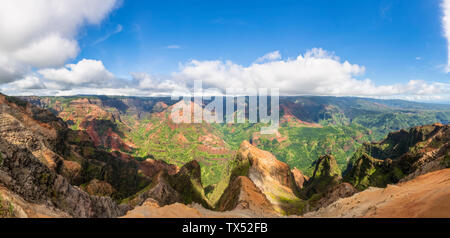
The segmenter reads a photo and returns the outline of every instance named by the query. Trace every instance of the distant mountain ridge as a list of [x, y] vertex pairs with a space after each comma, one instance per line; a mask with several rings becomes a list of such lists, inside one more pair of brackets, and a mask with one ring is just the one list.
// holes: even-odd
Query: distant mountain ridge
[[450, 106], [418, 103], [398, 100], [384, 100], [342, 97], [321, 97], [309, 96], [280, 98], [280, 124], [279, 135], [260, 135], [261, 124], [190, 124], [173, 126], [169, 119], [169, 109], [177, 102], [166, 97], [144, 98], [137, 97], [76, 96], [72, 97], [21, 97], [29, 102], [52, 111], [67, 122], [73, 130], [85, 130], [96, 145], [112, 151], [119, 151], [137, 158], [155, 158], [180, 166], [194, 159], [201, 163], [205, 186], [216, 184], [223, 175], [227, 160], [233, 159], [233, 154], [239, 147], [242, 141], [247, 140], [265, 150], [272, 152], [277, 158], [293, 167], [301, 169], [306, 175], [311, 176], [314, 169], [314, 161], [320, 156], [326, 154], [334, 155], [341, 170], [345, 170], [347, 162], [363, 143], [382, 139], [390, 132], [425, 124], [442, 123], [446, 124], [450, 119]]

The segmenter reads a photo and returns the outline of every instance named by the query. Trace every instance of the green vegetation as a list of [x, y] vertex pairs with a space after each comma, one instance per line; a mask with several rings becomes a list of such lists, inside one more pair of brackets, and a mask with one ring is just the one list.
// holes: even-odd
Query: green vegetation
[[[223, 176], [225, 164], [232, 157], [232, 152], [227, 145], [216, 145], [208, 146], [200, 136], [218, 135], [215, 129], [209, 124], [196, 124], [174, 125], [170, 124], [167, 111], [163, 118], [155, 117], [137, 122], [133, 117], [125, 118], [125, 122], [129, 125], [136, 124], [134, 129], [125, 134], [137, 147], [133, 154], [137, 157], [146, 157], [150, 155], [155, 159], [162, 160], [180, 167], [192, 160], [196, 160], [201, 164], [203, 183], [205, 186], [217, 183]], [[215, 148], [221, 149], [216, 152]]]
[[[447, 123], [450, 119], [450, 107], [445, 105], [424, 104], [397, 100], [382, 100], [340, 97], [280, 97], [282, 123], [279, 129], [279, 135], [259, 135], [262, 124], [245, 123], [241, 124], [172, 124], [169, 118], [169, 112], [160, 106], [154, 106], [158, 102], [163, 102], [170, 106], [176, 102], [166, 98], [148, 98], [89, 96], [76, 96], [74, 97], [45, 97], [41, 99], [41, 104], [50, 109], [60, 109], [66, 116], [75, 110], [71, 105], [72, 100], [84, 98], [100, 101], [101, 109], [113, 115], [120, 115], [120, 121], [117, 116], [109, 118], [96, 118], [96, 120], [112, 121], [95, 126], [98, 136], [103, 136], [108, 128], [112, 128], [122, 140], [134, 145], [131, 151], [117, 148], [139, 160], [150, 158], [167, 161], [180, 167], [192, 160], [196, 160], [200, 163], [203, 182], [204, 186], [214, 185], [219, 188], [222, 180], [227, 177], [227, 165], [243, 140], [249, 140], [260, 148], [271, 152], [280, 160], [303, 171], [305, 175], [312, 176], [315, 160], [326, 153], [335, 156], [339, 168], [343, 171], [355, 152], [366, 142], [381, 140], [390, 132], [436, 122]], [[75, 118], [70, 125], [73, 130], [81, 130], [81, 123], [87, 118]], [[284, 116], [298, 120], [282, 121]], [[395, 177], [401, 176], [398, 170]], [[390, 147], [389, 143], [382, 146]], [[71, 120], [67, 116], [66, 121]]]
[[[370, 186], [380, 187], [384, 187], [388, 184], [398, 182], [408, 174], [417, 169], [416, 161], [423, 156], [426, 152], [440, 148], [446, 139], [434, 136], [441, 132], [443, 127], [434, 125], [425, 125], [427, 126], [414, 127], [408, 131], [404, 130], [389, 134], [387, 138], [377, 143], [366, 144], [357, 151], [351, 159], [345, 176], [345, 180], [353, 184], [357, 189], [362, 190]], [[444, 153], [443, 163], [445, 167], [449, 156]], [[446, 135], [440, 135], [445, 137]]]
[[27, 102], [19, 98], [10, 96], [5, 96], [6, 100], [11, 103], [13, 103], [21, 107], [25, 107], [27, 106]]
[[249, 171], [250, 165], [250, 161], [247, 159], [240, 158], [238, 153], [237, 158], [234, 158], [228, 162], [224, 170], [222, 178], [220, 180], [211, 192], [207, 194], [210, 202], [214, 207], [219, 201], [220, 197], [226, 189], [232, 180], [233, 181], [236, 177], [243, 176], [247, 176]]
[[173, 176], [169, 176], [168, 180], [170, 184], [175, 190], [179, 192], [185, 204], [190, 204], [194, 202], [202, 205], [207, 208], [212, 208], [212, 207], [204, 192], [204, 189], [202, 183], [200, 165], [197, 161], [191, 161], [182, 167], [178, 173]]
[[134, 207], [135, 206], [140, 205], [135, 202], [137, 198], [143, 194], [144, 194], [156, 186], [157, 180], [154, 180], [154, 181], [141, 190], [134, 194], [129, 197], [125, 198], [120, 201], [120, 204], [126, 204]]
[[444, 166], [447, 166], [445, 167], [450, 168], [450, 155], [448, 152], [448, 154], [444, 156], [444, 158], [443, 162]]
[[358, 154], [363, 153], [353, 164], [352, 170], [346, 177], [346, 181], [352, 184], [359, 190], [364, 190], [370, 186], [381, 187], [385, 187], [390, 181], [389, 170], [384, 161], [376, 159], [370, 156], [363, 152], [356, 153]]
[[[316, 159], [325, 154], [330, 154], [336, 157], [339, 168], [344, 171], [353, 154], [361, 147], [363, 143], [382, 140], [388, 133], [402, 129], [408, 129], [415, 126], [440, 122], [447, 123], [450, 119], [450, 107], [442, 105], [425, 104], [393, 100], [383, 101], [379, 100], [351, 98], [317, 97], [289, 97], [281, 100], [280, 104], [294, 103], [291, 110], [293, 114], [302, 120], [308, 119], [310, 122], [317, 122], [321, 126], [316, 126], [308, 124], [299, 125], [291, 122], [281, 124], [279, 130], [282, 138], [276, 139], [272, 136], [262, 136], [255, 141], [259, 148], [272, 152], [280, 160], [292, 167], [296, 167], [303, 171], [305, 175], [312, 176]], [[251, 140], [254, 133], [259, 132], [261, 124], [242, 124], [226, 125], [220, 124], [216, 125], [222, 133], [224, 140], [236, 150], [242, 140]]]
[[336, 185], [340, 183], [342, 179], [341, 172], [337, 164], [335, 157], [331, 155], [326, 155], [320, 157], [315, 163], [315, 167], [313, 177], [305, 184], [305, 188], [301, 192], [301, 196], [305, 198], [309, 198], [316, 194], [323, 194], [327, 189]]
[[450, 117], [450, 112], [428, 111], [403, 111], [391, 111], [383, 113], [378, 113], [375, 111], [365, 113], [357, 116], [353, 121], [353, 122], [361, 125], [372, 131], [376, 139], [381, 139], [385, 137], [388, 132], [392, 131], [396, 131], [402, 129], [406, 129], [410, 128], [414, 126], [432, 124], [438, 122], [444, 121], [448, 121]]
[[357, 125], [348, 126], [338, 125], [328, 125], [321, 128], [300, 127], [298, 128], [281, 128], [279, 133], [287, 135], [287, 140], [280, 143], [262, 139], [261, 142], [261, 149], [267, 150], [273, 153], [277, 158], [293, 167], [296, 167], [303, 171], [306, 175], [311, 176], [314, 168], [313, 164], [316, 159], [325, 154], [331, 154], [336, 157], [340, 168], [344, 169], [351, 155], [361, 146], [361, 142], [373, 140], [373, 138], [368, 130]]
[[296, 197], [289, 197], [277, 196], [276, 198], [280, 204], [284, 204], [282, 209], [276, 209], [280, 214], [285, 216], [294, 215], [298, 215], [302, 214], [307, 203], [307, 202], [303, 200]]

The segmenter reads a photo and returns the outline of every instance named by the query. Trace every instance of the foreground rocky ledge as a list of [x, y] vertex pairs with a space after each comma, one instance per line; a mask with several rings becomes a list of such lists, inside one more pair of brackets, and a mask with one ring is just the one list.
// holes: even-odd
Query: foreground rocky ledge
[[450, 217], [450, 169], [444, 169], [423, 175], [407, 182], [387, 186], [387, 188], [376, 188], [372, 187], [351, 197], [341, 199], [327, 207], [320, 209], [319, 211], [306, 214], [305, 217], [351, 217], [386, 218], [429, 218]]

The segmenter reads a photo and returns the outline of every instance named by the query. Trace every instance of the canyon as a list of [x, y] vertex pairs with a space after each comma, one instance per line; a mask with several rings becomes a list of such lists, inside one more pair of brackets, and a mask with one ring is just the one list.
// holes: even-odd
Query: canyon
[[[289, 98], [281, 100], [282, 105], [290, 105], [281, 113], [284, 120], [279, 135], [265, 137], [256, 133], [261, 125], [247, 125], [171, 124], [168, 115], [172, 104], [168, 99], [160, 98], [141, 99], [137, 98], [63, 98], [33, 97], [19, 98], [0, 95], [0, 217], [272, 217], [450, 217], [449, 199], [450, 163], [449, 151], [450, 126], [445, 123], [447, 110], [415, 105], [418, 111], [402, 111], [394, 116], [405, 122], [422, 124], [408, 126], [390, 127], [392, 120], [381, 120], [388, 134], [374, 142], [382, 133], [381, 127], [363, 123], [363, 113], [356, 114], [358, 103], [352, 102], [352, 110], [345, 107], [346, 100], [339, 99], [332, 105], [322, 106], [317, 102], [326, 98], [304, 99], [310, 104]], [[285, 133], [294, 127], [314, 134], [305, 133], [307, 138], [316, 138], [314, 153], [305, 153], [301, 148], [309, 145], [303, 136]], [[392, 105], [379, 105], [363, 99], [366, 112], [369, 105], [383, 117], [393, 114]], [[345, 128], [344, 137], [352, 140], [330, 148], [327, 144], [330, 138], [340, 140], [339, 131]], [[353, 143], [346, 157], [335, 148], [346, 148], [345, 143]], [[304, 155], [295, 157], [302, 162], [291, 160], [301, 151]], [[288, 156], [282, 156], [291, 153], [296, 145], [300, 148]], [[343, 115], [336, 110], [340, 102]], [[313, 154], [321, 154], [308, 163]], [[328, 133], [323, 139], [316, 134]], [[313, 116], [314, 110], [321, 112]]]

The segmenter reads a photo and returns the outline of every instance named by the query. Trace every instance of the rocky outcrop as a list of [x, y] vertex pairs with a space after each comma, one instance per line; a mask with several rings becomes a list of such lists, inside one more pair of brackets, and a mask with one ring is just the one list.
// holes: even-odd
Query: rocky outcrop
[[292, 174], [293, 174], [294, 178], [296, 184], [299, 189], [302, 189], [309, 179], [309, 177], [305, 175], [304, 175], [302, 171], [296, 168], [295, 168], [291, 170]]
[[397, 168], [392, 169], [392, 159], [381, 160], [374, 158], [367, 154], [363, 153], [351, 164], [351, 169], [345, 176], [345, 180], [352, 184], [360, 190], [364, 190], [370, 186], [379, 187], [383, 187], [390, 183], [394, 183], [399, 181], [403, 175], [399, 169]]
[[154, 177], [153, 182], [144, 189], [129, 198], [125, 199], [122, 203], [127, 204], [133, 207], [140, 206], [146, 201], [150, 199], [158, 204], [158, 206], [162, 206], [169, 205], [175, 203], [182, 203], [183, 199], [179, 192], [174, 189], [169, 183], [169, 176], [166, 171], [162, 171]]
[[92, 180], [86, 184], [83, 185], [82, 188], [85, 191], [89, 194], [92, 195], [100, 196], [111, 197], [115, 191], [115, 189], [108, 183], [104, 181], [96, 180], [98, 179], [94, 179]]
[[312, 177], [305, 184], [301, 192], [302, 197], [307, 200], [307, 204], [304, 210], [305, 212], [309, 211], [313, 211], [330, 204], [341, 198], [349, 197], [358, 191], [349, 183], [342, 183], [342, 179], [341, 172], [337, 164], [335, 157], [331, 155], [326, 155], [320, 157], [315, 163], [315, 169]]
[[[0, 136], [8, 143], [20, 149], [26, 150], [33, 154], [34, 157], [51, 170], [67, 179], [70, 184], [79, 186], [88, 182], [94, 179], [105, 181], [114, 187], [116, 191], [113, 196], [120, 199], [127, 197], [145, 187], [151, 181], [139, 172], [139, 166], [134, 160], [118, 158], [113, 154], [97, 148], [85, 131], [74, 131], [68, 128], [66, 124], [52, 113], [47, 110], [39, 108], [17, 98], [0, 95]], [[9, 151], [5, 147], [3, 151]]]
[[[214, 208], [219, 211], [238, 211], [258, 217], [271, 216], [276, 216], [280, 214], [301, 214], [304, 203], [296, 194], [299, 190], [289, 166], [279, 161], [270, 153], [259, 149], [245, 141], [241, 146], [234, 160], [230, 162], [230, 171], [229, 176], [216, 186], [213, 192], [217, 192], [221, 188], [220, 195], [216, 202], [212, 202], [205, 194], [201, 179], [201, 169], [198, 161], [192, 161], [186, 164], [175, 174], [171, 175], [166, 171], [159, 173], [152, 184], [140, 192], [123, 202], [137, 208], [132, 212], [128, 216], [133, 213], [146, 213], [144, 209], [159, 210], [166, 206], [174, 206], [178, 203], [191, 204], [200, 204], [205, 208]], [[149, 200], [158, 207], [145, 204]]]
[[271, 203], [274, 210], [281, 214], [298, 214], [302, 211], [304, 203], [297, 195], [299, 191], [293, 175], [288, 165], [278, 160], [269, 152], [261, 150], [251, 144], [247, 141], [244, 141], [241, 145], [234, 160], [230, 164], [231, 169], [229, 181], [233, 182], [238, 176], [246, 176], [256, 185]]
[[[450, 169], [445, 169], [422, 175], [407, 182], [394, 185], [390, 185], [386, 188], [371, 188], [349, 197], [340, 199], [327, 206], [323, 207], [317, 211], [307, 213], [302, 216], [308, 218], [327, 217], [334, 218], [338, 217], [353, 218], [360, 218], [364, 217], [373, 218], [434, 218], [438, 217], [447, 218], [450, 216], [450, 201], [448, 198], [450, 195]], [[269, 213], [257, 214], [249, 209], [235, 209], [230, 211], [220, 212], [208, 210], [199, 205], [194, 204], [188, 205], [177, 203], [162, 207], [150, 199], [142, 205], [128, 212], [125, 218], [225, 218], [271, 217], [275, 217]], [[351, 188], [345, 182], [338, 186]]]
[[411, 180], [393, 185], [389, 185], [385, 188], [377, 188], [373, 187], [349, 197], [337, 201], [330, 205], [312, 213], [305, 214], [305, 217], [357, 217], [380, 218], [437, 218], [439, 217], [446, 218], [450, 217], [450, 169], [444, 169], [425, 174], [417, 177]]
[[315, 163], [315, 169], [313, 175], [310, 180], [306, 183], [303, 190], [302, 189], [302, 194], [308, 198], [315, 194], [319, 194], [323, 193], [330, 188], [335, 186], [339, 184], [342, 179], [341, 172], [337, 164], [335, 157], [331, 155], [326, 155], [320, 157]]
[[67, 213], [55, 208], [55, 207], [43, 204], [39, 204], [31, 203], [26, 201], [20, 196], [12, 192], [6, 188], [0, 185], [0, 218], [70, 218], [71, 216]]
[[294, 178], [290, 169], [288, 165], [276, 159], [274, 155], [267, 151], [261, 150], [256, 147], [252, 145], [247, 141], [244, 141], [241, 145], [237, 153], [236, 159], [242, 163], [249, 162], [248, 175], [254, 182], [265, 182], [262, 180], [268, 179], [272, 180], [277, 183], [283, 186], [290, 188], [294, 192], [298, 191]]
[[192, 204], [188, 205], [177, 203], [161, 207], [156, 203], [151, 200], [146, 202], [141, 206], [139, 206], [130, 211], [124, 216], [121, 218], [266, 218], [264, 217], [271, 218], [277, 217], [271, 213], [263, 214], [255, 214], [252, 210], [246, 209], [237, 209], [230, 211], [221, 212], [209, 210], [198, 204]]
[[321, 193], [315, 194], [308, 200], [304, 210], [304, 212], [308, 212], [317, 210], [321, 208], [326, 207], [338, 200], [342, 198], [346, 198], [351, 196], [358, 192], [358, 190], [348, 183], [340, 183], [336, 185], [328, 187], [325, 191]]
[[275, 213], [270, 202], [257, 186], [247, 177], [239, 176], [229, 185], [220, 199], [218, 203], [217, 209], [220, 211], [228, 211], [236, 209], [248, 209], [253, 211], [254, 213], [262, 215], [264, 214]]
[[103, 147], [118, 151], [132, 151], [132, 146], [124, 141], [124, 136], [121, 130], [116, 127], [121, 120], [119, 111], [116, 109], [110, 110], [101, 98], [74, 98], [68, 102], [62, 103], [57, 100], [52, 100], [48, 98], [28, 97], [23, 98], [42, 108], [49, 108], [48, 112], [52, 112], [57, 116], [64, 119], [64, 120], [73, 130], [84, 130], [89, 136], [94, 143], [95, 146], [103, 146]]
[[168, 106], [168, 105], [163, 102], [157, 102], [154, 106], [152, 110], [153, 112], [157, 113], [162, 112], [169, 107]]
[[139, 168], [135, 162], [122, 160], [107, 152], [97, 149], [90, 140], [88, 136], [70, 130], [62, 120], [47, 110], [41, 109], [17, 98], [0, 95], [0, 185], [2, 185], [28, 202], [52, 206], [75, 217], [112, 217], [121, 215], [126, 212], [127, 206], [118, 206], [115, 201], [108, 197], [91, 196], [77, 187], [94, 179], [100, 180], [112, 185], [114, 193], [112, 197], [120, 198], [139, 191], [139, 185], [144, 187], [150, 182], [147, 178], [138, 174]]
[[[134, 155], [132, 159], [143, 161], [147, 159], [154, 159], [161, 160], [181, 166], [193, 158], [197, 158], [199, 153], [208, 155], [201, 158], [203, 163], [215, 167], [211, 173], [204, 173], [203, 181], [209, 185], [217, 183], [221, 175], [222, 170], [229, 158], [235, 154], [221, 136], [222, 134], [217, 128], [209, 124], [187, 123], [178, 124], [169, 119], [175, 102], [169, 97], [155, 98], [127, 97], [89, 96], [75, 96], [71, 97], [23, 97], [27, 100], [41, 107], [49, 109], [67, 123], [71, 129], [84, 132], [95, 147], [104, 149], [108, 151], [121, 152], [123, 158], [127, 155]], [[146, 176], [152, 177], [158, 173], [147, 169], [147, 163], [143, 163], [140, 167]], [[184, 148], [179, 150], [165, 150], [169, 147]], [[108, 181], [111, 185], [115, 186], [112, 182]], [[174, 129], [177, 133], [171, 133]], [[146, 172], [153, 174], [149, 176]]]
[[139, 169], [147, 176], [152, 178], [162, 171], [166, 171], [169, 175], [175, 175], [179, 170], [179, 168], [175, 165], [169, 164], [161, 160], [147, 159], [139, 163]]
[[[200, 165], [195, 161], [187, 164], [178, 171], [178, 167], [162, 162], [149, 159], [143, 162], [137, 162], [131, 157], [119, 152], [110, 153], [97, 148], [88, 131], [73, 131], [60, 119], [50, 112], [36, 107], [19, 99], [1, 96], [0, 101], [1, 108], [0, 119], [0, 184], [30, 203], [51, 207], [62, 211], [73, 217], [115, 217], [123, 215], [132, 206], [139, 205], [149, 198], [153, 198], [161, 206], [181, 202], [188, 204], [195, 202], [209, 208], [211, 207], [205, 197], [201, 180]], [[101, 105], [102, 101], [82, 100], [72, 101], [82, 112], [86, 105], [88, 109]], [[118, 205], [114, 199], [122, 199], [133, 195], [132, 202]], [[87, 110], [90, 114], [96, 111]]]
[[388, 184], [409, 180], [422, 174], [445, 168], [449, 166], [448, 159], [450, 148], [450, 125], [434, 124], [432, 125], [422, 126], [411, 128], [409, 131], [403, 130], [389, 134], [386, 139], [378, 143], [366, 144], [355, 154], [350, 163], [345, 175], [345, 180], [351, 183], [360, 190], [366, 189], [370, 186], [380, 187], [384, 187]]
[[105, 197], [91, 196], [77, 187], [73, 186], [62, 176], [54, 172], [42, 163], [29, 151], [25, 149], [20, 149], [10, 144], [0, 137], [0, 150], [2, 154], [2, 161], [0, 167], [0, 183], [10, 190], [19, 195], [26, 201], [54, 207], [69, 214], [74, 217], [116, 217], [124, 214], [129, 207], [124, 206], [118, 206], [110, 197]]
[[124, 200], [123, 202], [134, 207], [143, 204], [146, 200], [151, 199], [156, 202], [157, 202], [158, 206], [163, 206], [175, 203], [181, 203], [188, 204], [197, 203], [207, 208], [213, 208], [205, 194], [201, 179], [201, 172], [199, 163], [196, 161], [191, 161], [183, 166], [176, 174], [168, 174], [173, 171], [162, 170], [153, 178], [153, 182], [143, 190], [132, 196]]
[[[345, 178], [349, 183], [342, 181], [341, 173], [333, 156], [329, 155], [320, 157], [315, 164], [313, 176], [309, 179], [298, 169], [291, 170], [288, 165], [278, 160], [270, 153], [257, 148], [246, 141], [242, 143], [230, 165], [226, 178], [218, 184], [209, 187], [212, 193], [219, 195], [211, 202], [210, 194], [206, 197], [202, 182], [200, 164], [196, 161], [189, 162], [180, 168], [155, 159], [150, 154], [143, 158], [137, 158], [140, 162], [124, 151], [128, 151], [120, 133], [122, 129], [130, 131], [131, 127], [121, 122], [120, 112], [137, 110], [137, 107], [131, 107], [133, 99], [114, 100], [88, 99], [71, 100], [71, 105], [78, 110], [67, 112], [63, 111], [64, 103], [52, 104], [57, 114], [84, 120], [84, 122], [71, 124], [72, 130], [59, 118], [49, 111], [38, 108], [16, 98], [0, 95], [0, 216], [17, 217], [40, 217], [44, 216], [73, 217], [115, 217], [124, 215], [132, 207], [136, 208], [126, 216], [152, 217], [166, 212], [178, 217], [182, 214], [197, 217], [220, 217], [224, 216], [257, 217], [298, 214], [326, 207], [330, 208], [342, 198], [351, 196], [358, 191], [351, 184], [362, 190], [370, 186], [383, 187], [387, 184], [406, 181], [415, 181], [416, 176], [450, 166], [449, 151], [449, 127], [439, 124], [419, 127], [392, 133], [382, 142], [366, 145], [353, 157]], [[435, 194], [422, 190], [426, 195], [433, 196], [430, 200], [446, 205], [442, 198], [449, 195], [445, 193], [447, 177], [440, 176], [440, 181], [432, 179], [437, 184], [433, 189], [438, 189]], [[203, 135], [194, 140], [202, 143], [204, 147], [194, 147], [202, 151], [207, 151], [205, 146], [209, 145], [213, 148], [224, 147], [217, 138], [207, 133], [208, 129], [199, 126]], [[162, 112], [157, 115], [165, 116], [164, 111], [170, 109], [166, 104], [154, 102], [148, 105], [147, 112]], [[187, 134], [179, 133], [173, 138], [180, 143], [189, 142]], [[368, 208], [362, 216], [378, 215], [381, 208], [375, 213]], [[115, 106], [116, 111], [103, 110], [109, 103]], [[425, 208], [438, 212], [431, 204]], [[385, 200], [380, 200], [376, 205], [387, 204]], [[115, 152], [107, 152], [102, 147], [107, 147]], [[386, 206], [391, 209], [400, 202]], [[156, 125], [149, 124], [145, 131]], [[206, 209], [215, 208], [223, 213]], [[411, 194], [408, 189], [401, 192]], [[137, 112], [136, 117], [145, 115]], [[121, 129], [113, 128], [120, 124]]]
[[185, 204], [190, 204], [194, 202], [198, 203], [202, 205], [207, 208], [212, 208], [212, 207], [205, 195], [204, 190], [201, 179], [201, 173], [200, 164], [194, 160], [184, 165], [177, 174], [169, 177], [169, 182], [172, 187], [178, 192], [179, 192]]

